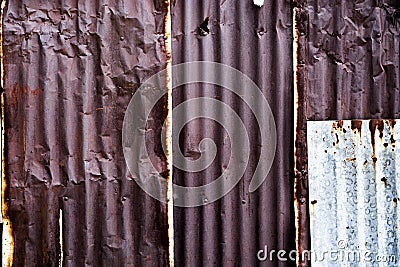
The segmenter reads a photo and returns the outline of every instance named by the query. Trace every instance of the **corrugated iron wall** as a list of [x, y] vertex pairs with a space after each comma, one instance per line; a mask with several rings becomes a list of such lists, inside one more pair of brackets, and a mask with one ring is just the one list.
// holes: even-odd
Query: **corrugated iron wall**
[[[4, 13], [4, 30], [3, 34], [6, 144], [6, 200], [14, 241], [13, 266], [55, 266], [62, 258], [64, 266], [129, 266], [166, 266], [168, 257], [166, 207], [144, 194], [130, 178], [122, 153], [121, 142], [121, 129], [125, 109], [133, 93], [144, 80], [163, 68], [166, 62], [164, 43], [164, 7], [161, 1], [95, 1], [8, 1]], [[262, 89], [272, 108], [278, 128], [278, 148], [273, 170], [262, 187], [252, 194], [248, 194], [248, 184], [258, 159], [259, 134], [255, 119], [246, 105], [223, 89], [210, 86], [188, 86], [174, 91], [174, 106], [185, 99], [204, 94], [230, 103], [244, 121], [249, 132], [254, 153], [244, 179], [233, 191], [220, 201], [200, 208], [175, 208], [175, 260], [177, 266], [194, 265], [258, 265], [257, 252], [267, 246], [272, 249], [294, 249], [294, 233], [291, 180], [292, 106], [292, 20], [290, 2], [269, 3], [260, 9], [250, 1], [193, 2], [179, 1], [173, 3], [173, 63], [206, 60], [229, 64], [251, 77]], [[178, 183], [189, 177], [204, 182], [214, 179], [224, 161], [223, 153], [229, 147], [221, 142], [225, 134], [218, 126], [207, 121], [198, 120], [186, 130], [191, 134], [184, 144], [184, 149], [190, 149], [201, 137], [209, 136], [221, 144], [220, 161], [200, 175], [175, 172], [174, 180]], [[163, 161], [159, 136], [161, 128], [155, 125], [154, 136], [150, 136], [149, 150]], [[196, 29], [206, 17], [210, 18], [208, 36], [200, 37]], [[154, 112], [154, 122], [161, 121], [166, 115], [161, 103], [158, 112]]]
[[[399, 105], [400, 94], [399, 90], [400, 76], [399, 64], [400, 40], [399, 35], [400, 3], [394, 0], [336, 1], [296, 1], [296, 21], [298, 44], [296, 52], [298, 65], [296, 70], [298, 99], [296, 103], [297, 114], [296, 147], [296, 199], [298, 200], [300, 229], [307, 229], [308, 223], [308, 175], [306, 138], [307, 134], [306, 124], [308, 120], [376, 119], [399, 119], [400, 103]], [[304, 232], [298, 234], [299, 246], [303, 249], [309, 248], [309, 235]]]
[[[14, 241], [13, 266], [26, 265], [30, 266], [57, 265], [62, 257], [65, 266], [122, 266], [135, 265], [140, 266], [167, 265], [168, 244], [165, 206], [145, 195], [129, 177], [121, 149], [121, 128], [125, 109], [132, 95], [142, 82], [165, 66], [163, 23], [165, 9], [161, 1], [54, 1], [8, 1], [4, 13], [4, 78], [6, 125], [6, 180], [8, 184], [6, 196]], [[227, 102], [239, 113], [250, 133], [253, 154], [244, 179], [234, 190], [221, 200], [200, 208], [175, 208], [175, 260], [177, 266], [196, 265], [258, 265], [257, 252], [265, 247], [289, 250], [295, 248], [291, 181], [292, 166], [292, 19], [290, 1], [267, 3], [261, 8], [248, 1], [175, 1], [172, 5], [173, 43], [173, 63], [206, 60], [220, 62], [236, 68], [252, 78], [263, 91], [272, 108], [278, 128], [278, 150], [272, 171], [263, 185], [253, 194], [248, 193], [249, 181], [259, 158], [257, 122], [248, 107], [233, 95], [221, 88], [194, 85], [174, 90], [174, 106], [189, 98], [204, 94]], [[219, 161], [201, 174], [186, 174], [175, 170], [174, 181], [183, 184], [186, 178], [195, 179], [201, 183], [214, 179], [219, 172], [229, 146], [223, 142], [224, 131], [210, 121], [198, 120], [188, 127], [189, 137], [184, 140], [183, 150], [190, 150], [202, 137], [212, 137], [221, 147]], [[149, 150], [163, 161], [159, 136], [160, 128], [155, 126], [154, 136], [150, 136]], [[197, 27], [209, 16], [210, 34], [200, 37]], [[161, 105], [153, 121], [161, 121], [166, 115]], [[59, 221], [60, 213], [62, 226], [61, 235]], [[265, 265], [277, 266], [275, 261]]]
[[[164, 27], [165, 6], [163, 1], [9, 1], [5, 9], [3, 26], [5, 113], [6, 138], [5, 142], [8, 215], [11, 220], [14, 240], [14, 265], [56, 265], [61, 257], [60, 240], [63, 247], [62, 257], [66, 266], [93, 265], [167, 265], [168, 251], [166, 206], [150, 198], [131, 180], [122, 154], [121, 131], [124, 112], [132, 95], [142, 82], [165, 66]], [[298, 249], [308, 248], [308, 202], [306, 120], [390, 118], [399, 118], [399, 5], [395, 0], [356, 1], [294, 1], [296, 30], [292, 33], [293, 23], [291, 1], [265, 1], [264, 6], [258, 7], [250, 1], [172, 1], [173, 64], [198, 60], [217, 61], [237, 68], [255, 81], [269, 101], [276, 120], [278, 135], [277, 153], [271, 173], [256, 193], [248, 194], [248, 184], [258, 159], [258, 133], [255, 119], [246, 105], [226, 90], [212, 86], [189, 85], [174, 90], [173, 101], [175, 106], [187, 99], [203, 95], [210, 96], [228, 103], [239, 113], [251, 135], [250, 142], [254, 152], [244, 178], [239, 185], [221, 200], [199, 208], [175, 208], [175, 260], [177, 266], [194, 264], [211, 265], [259, 264], [255, 254], [266, 245], [272, 249], [292, 249], [295, 243], [292, 199], [293, 175], [293, 135], [296, 141], [295, 164]], [[196, 154], [194, 148], [203, 137], [212, 137], [221, 148], [218, 162], [202, 173], [184, 173], [175, 169], [173, 180], [182, 186], [190, 179], [202, 184], [218, 176], [229, 152], [229, 144], [224, 141], [225, 133], [221, 127], [209, 120], [196, 120], [187, 127], [181, 146], [189, 155]], [[164, 162], [159, 136], [162, 129], [155, 123], [149, 148], [157, 162]], [[161, 102], [158, 111], [154, 113], [154, 121], [162, 121], [166, 115]], [[209, 33], [197, 29], [208, 16]], [[60, 208], [62, 212], [63, 233], [59, 233]], [[293, 85], [293, 59], [296, 64], [296, 79]], [[292, 38], [295, 38], [295, 58], [292, 58]], [[293, 110], [293, 87], [296, 98]]]
[[[9, 0], [4, 11], [4, 30], [3, 34], [6, 146], [6, 178], [8, 185], [6, 197], [14, 242], [13, 266], [56, 266], [62, 257], [65, 266], [166, 266], [168, 261], [168, 246], [166, 206], [146, 195], [131, 178], [125, 164], [121, 143], [121, 131], [125, 110], [134, 92], [143, 81], [164, 67], [166, 60], [164, 49], [164, 25], [165, 7], [163, 1], [15, 1]], [[150, 153], [156, 158], [161, 139], [155, 134], [150, 137]], [[153, 120], [163, 120], [166, 114], [161, 105]], [[59, 211], [62, 210], [62, 237], [60, 241]], [[60, 242], [64, 248], [61, 255]]]
[[[175, 89], [173, 97], [174, 106], [188, 99], [203, 96], [214, 98], [229, 104], [243, 120], [249, 135], [252, 154], [244, 177], [232, 191], [220, 200], [205, 206], [194, 208], [175, 208], [175, 262], [177, 266], [287, 266], [294, 263], [286, 262], [278, 262], [275, 256], [273, 261], [260, 262], [257, 258], [257, 252], [267, 246], [272, 250], [284, 249], [288, 251], [295, 249], [292, 195], [293, 115], [292, 20], [290, 1], [265, 1], [265, 5], [260, 8], [251, 1], [223, 0], [219, 1], [175, 1], [172, 8], [173, 64], [200, 60], [218, 62], [234, 67], [250, 77], [260, 88], [270, 104], [277, 126], [277, 150], [274, 165], [266, 180], [258, 190], [253, 193], [248, 192], [250, 180], [259, 158], [260, 135], [255, 117], [243, 101], [227, 90], [213, 85], [193, 84]], [[201, 119], [191, 122], [186, 128], [180, 143], [184, 154], [191, 155], [199, 152], [195, 149], [203, 138], [210, 137], [216, 142], [218, 149], [217, 161], [207, 169], [198, 173], [185, 173], [179, 170], [174, 170], [174, 182], [181, 185], [194, 186], [208, 183], [219, 176], [230, 155], [230, 143], [226, 140], [227, 134], [220, 125], [210, 120]], [[202, 31], [207, 17], [209, 33]]]

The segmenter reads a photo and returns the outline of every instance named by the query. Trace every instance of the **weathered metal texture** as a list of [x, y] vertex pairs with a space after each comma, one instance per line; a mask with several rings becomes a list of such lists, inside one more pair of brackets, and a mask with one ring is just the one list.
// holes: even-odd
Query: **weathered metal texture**
[[[198, 208], [175, 208], [175, 266], [292, 266], [293, 262], [279, 262], [275, 256], [273, 261], [259, 262], [256, 253], [267, 245], [269, 250], [284, 249], [288, 251], [295, 248], [292, 194], [293, 172], [293, 116], [292, 17], [290, 1], [265, 1], [261, 8], [250, 1], [222, 0], [218, 1], [174, 1], [172, 12], [173, 47], [173, 64], [200, 60], [219, 62], [234, 67], [250, 77], [261, 88], [269, 103], [275, 117], [278, 139], [275, 161], [271, 172], [260, 188], [252, 194], [248, 192], [250, 180], [259, 159], [259, 130], [254, 116], [244, 102], [228, 90], [211, 85], [193, 84], [174, 89], [173, 104], [176, 106], [186, 100], [202, 96], [216, 99], [228, 104], [234, 109], [243, 121], [249, 134], [252, 153], [248, 167], [243, 178], [233, 190], [219, 201]], [[230, 141], [225, 131], [219, 124], [207, 119], [197, 119], [189, 123], [181, 135], [180, 144], [185, 156], [195, 158], [199, 155], [198, 144], [204, 138], [213, 138], [218, 148], [216, 160], [207, 170], [196, 173], [188, 173], [174, 168], [174, 182], [180, 185], [197, 186], [211, 182], [218, 177], [229, 159], [230, 151]]]
[[400, 31], [400, 5], [398, 1], [389, 1], [385, 0], [375, 1], [370, 0], [366, 1], [343, 1], [332, 3], [332, 1], [308, 1], [307, 9], [309, 22], [307, 32], [307, 68], [309, 88], [307, 101], [308, 105], [307, 115], [310, 120], [371, 119], [398, 118], [400, 107], [399, 103], [400, 95], [399, 89], [400, 43], [399, 35]]
[[[297, 6], [293, 9], [294, 17], [294, 29], [293, 33], [294, 37], [293, 50], [293, 61], [295, 77], [294, 78], [294, 126], [295, 130], [294, 139], [294, 167], [295, 171], [294, 192], [295, 214], [296, 226], [296, 247], [299, 255], [309, 249], [309, 212], [307, 203], [308, 195], [308, 181], [307, 172], [308, 168], [307, 149], [307, 129], [306, 125], [307, 121], [307, 96], [308, 92], [307, 65], [305, 64], [307, 56], [307, 51], [306, 32], [308, 27], [307, 12], [304, 1], [296, 1]], [[309, 266], [308, 260], [301, 260], [298, 256], [297, 261], [297, 266]]]
[[[400, 223], [398, 202], [400, 195], [399, 153], [400, 131], [400, 120], [375, 120], [353, 121], [338, 121], [308, 122], [309, 173], [309, 203], [311, 207], [310, 219], [311, 223], [311, 246], [313, 251], [319, 258], [312, 266], [337, 266], [341, 264], [351, 264], [351, 266], [399, 266], [400, 254], [400, 232], [398, 227]], [[356, 253], [349, 256], [338, 256], [338, 260], [328, 255], [322, 262], [322, 255], [324, 251], [328, 252], [333, 251], [350, 251]]]
[[[307, 152], [304, 148], [307, 130], [306, 125], [306, 120], [376, 119], [394, 119], [399, 118], [400, 80], [400, 46], [399, 29], [400, 5], [398, 0], [332, 1], [301, 0], [297, 1], [296, 23], [298, 27], [298, 46], [297, 55], [299, 64], [297, 68], [298, 78], [297, 83], [299, 95], [299, 99], [297, 104], [298, 114], [296, 149], [297, 161], [296, 168], [301, 179], [296, 179], [302, 183], [296, 183], [296, 191], [300, 193], [299, 197], [304, 197], [304, 203], [308, 203], [307, 188]], [[303, 206], [299, 220], [304, 222], [304, 228], [308, 222], [304, 216], [308, 216]], [[308, 247], [307, 235], [299, 240], [299, 246], [304, 248]]]
[[[4, 61], [6, 178], [8, 185], [6, 195], [14, 242], [13, 266], [56, 266], [60, 259], [60, 240], [63, 246], [63, 266], [164, 266], [168, 264], [168, 247], [166, 206], [146, 195], [131, 179], [124, 160], [121, 144], [121, 132], [124, 113], [133, 93], [144, 80], [165, 67], [164, 33], [165, 1], [115, 1], [111, 0], [83, 1], [17, 1], [9, 0], [5, 9], [3, 33]], [[149, 131], [149, 152], [159, 162], [164, 162], [160, 140], [161, 127], [156, 122], [153, 131]], [[151, 121], [163, 121], [166, 113], [162, 102]], [[62, 241], [59, 237], [60, 209], [62, 210]]]

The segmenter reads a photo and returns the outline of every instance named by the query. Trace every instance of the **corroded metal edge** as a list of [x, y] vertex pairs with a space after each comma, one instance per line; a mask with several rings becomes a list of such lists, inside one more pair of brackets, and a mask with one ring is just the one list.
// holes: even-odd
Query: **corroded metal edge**
[[164, 27], [166, 56], [167, 56], [166, 64], [167, 108], [168, 111], [166, 121], [166, 153], [168, 173], [167, 182], [167, 210], [169, 249], [168, 247], [169, 257], [169, 264], [171, 267], [174, 266], [174, 223], [173, 200], [173, 165], [172, 126], [172, 115], [173, 111], [172, 94], [173, 87], [172, 82], [172, 34], [171, 11], [171, 5], [170, 0], [165, 0], [165, 4], [167, 8], [164, 23], [165, 23]]
[[309, 211], [307, 203], [308, 195], [308, 177], [307, 168], [308, 170], [307, 144], [306, 140], [307, 136], [307, 67], [305, 63], [307, 54], [306, 49], [307, 24], [308, 20], [305, 8], [307, 1], [295, 1], [295, 5], [293, 11], [293, 34], [294, 38], [293, 45], [294, 86], [294, 125], [295, 129], [294, 144], [294, 161], [295, 179], [294, 192], [296, 235], [297, 265], [303, 267], [309, 266], [309, 262], [300, 257], [304, 251], [308, 250], [310, 245], [309, 236]]
[[1, 90], [1, 200], [0, 200], [2, 207], [1, 211], [2, 235], [2, 266], [12, 266], [13, 262], [14, 246], [14, 241], [12, 233], [12, 227], [11, 222], [8, 216], [8, 206], [6, 202], [7, 178], [5, 175], [6, 171], [5, 160], [5, 153], [4, 132], [5, 126], [4, 122], [5, 116], [4, 111], [5, 113], [5, 102], [3, 87], [4, 89], [4, 76], [3, 53], [3, 22], [4, 12], [6, 9], [7, 0], [3, 0], [1, 3], [0, 30], [0, 57], [1, 63], [0, 70], [1, 80], [0, 78]]

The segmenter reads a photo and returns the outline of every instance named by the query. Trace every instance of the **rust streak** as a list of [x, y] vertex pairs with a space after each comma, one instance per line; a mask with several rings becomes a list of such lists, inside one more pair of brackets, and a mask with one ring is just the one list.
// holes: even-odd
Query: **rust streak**
[[362, 125], [362, 121], [360, 120], [352, 120], [351, 123], [351, 128], [353, 131], [357, 131], [361, 134]]
[[371, 135], [371, 143], [374, 150], [375, 144], [375, 138], [376, 132], [378, 129], [379, 133], [379, 138], [382, 139], [383, 135], [384, 125], [384, 121], [382, 120], [370, 120], [369, 125], [369, 127]]

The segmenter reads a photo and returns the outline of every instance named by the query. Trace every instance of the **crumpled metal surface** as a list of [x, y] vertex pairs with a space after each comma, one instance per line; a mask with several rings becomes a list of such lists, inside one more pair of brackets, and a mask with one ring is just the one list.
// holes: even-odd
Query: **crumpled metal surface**
[[[166, 58], [164, 44], [164, 23], [165, 7], [163, 1], [18, 1], [10, 0], [5, 8], [3, 28], [5, 112], [7, 201], [15, 245], [13, 258], [14, 266], [56, 266], [60, 260], [59, 217], [62, 208], [62, 238], [64, 266], [165, 266], [168, 258], [166, 207], [143, 193], [130, 177], [123, 156], [121, 141], [121, 130], [125, 110], [133, 94], [142, 82], [165, 66]], [[160, 120], [166, 113], [161, 104], [153, 119]], [[156, 148], [160, 145], [160, 139], [157, 133], [149, 137]], [[152, 155], [157, 158], [155, 150], [149, 147]]]
[[400, 108], [398, 104], [399, 92], [399, 38], [400, 29], [399, 20], [400, 8], [396, 1], [378, 1], [366, 0], [364, 1], [345, 1], [334, 3], [330, 1], [309, 1], [307, 8], [309, 28], [307, 33], [307, 46], [308, 52], [307, 65], [309, 88], [307, 101], [309, 105], [308, 118], [312, 120], [345, 119], [398, 118]]

